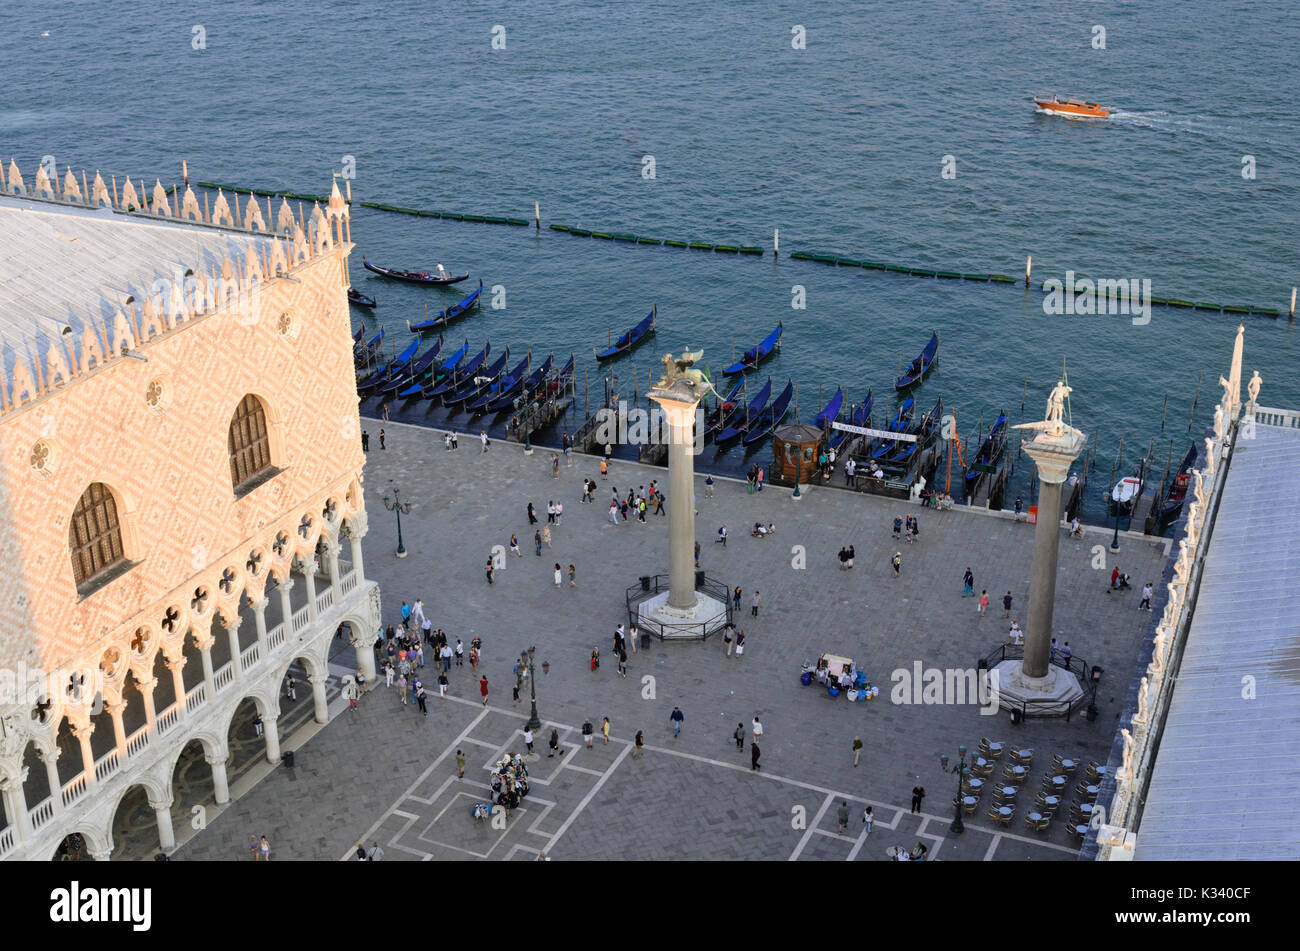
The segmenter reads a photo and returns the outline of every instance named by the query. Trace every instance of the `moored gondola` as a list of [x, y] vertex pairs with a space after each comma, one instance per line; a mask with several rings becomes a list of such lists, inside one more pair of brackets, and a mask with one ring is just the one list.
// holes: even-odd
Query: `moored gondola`
[[726, 427], [716, 434], [715, 443], [720, 447], [734, 440], [748, 431], [750, 424], [760, 416], [771, 396], [772, 386], [770, 377], [758, 394], [745, 406], [743, 416], [738, 414], [733, 416]]
[[511, 398], [522, 388], [531, 358], [530, 352], [507, 374], [499, 380], [494, 382], [467, 404], [466, 410], [473, 415], [489, 409], [491, 404], [504, 397]]
[[367, 342], [354, 345], [354, 361], [358, 368], [370, 361], [373, 357], [377, 355], [385, 335], [385, 328], [380, 328], [379, 332]]
[[937, 355], [939, 347], [939, 335], [936, 330], [929, 341], [919, 355], [896, 381], [895, 386], [897, 390], [905, 390], [917, 384], [930, 372], [937, 360]]
[[788, 380], [787, 385], [779, 395], [772, 401], [771, 405], [762, 410], [758, 417], [751, 421], [743, 437], [742, 441], [745, 446], [753, 446], [771, 433], [775, 427], [781, 423], [787, 412], [793, 393], [793, 382]]
[[483, 349], [465, 364], [456, 368], [440, 381], [434, 382], [425, 386], [422, 394], [425, 399], [439, 399], [454, 393], [464, 386], [467, 381], [471, 380], [485, 362], [490, 354], [490, 342], [484, 345]]
[[[915, 400], [910, 396], [900, 402], [894, 419], [890, 421], [886, 427], [888, 431], [898, 433], [906, 433], [914, 415], [915, 409]], [[879, 438], [873, 443], [869, 458], [879, 461], [884, 461], [900, 447], [900, 440], [885, 438]]]
[[831, 399], [822, 410], [812, 421], [812, 425], [824, 429], [837, 419], [842, 407], [844, 395], [842, 388], [837, 388]]
[[606, 347], [595, 351], [595, 358], [600, 361], [614, 358], [630, 351], [654, 333], [657, 310], [657, 303], [652, 308], [651, 312], [636, 325]]
[[418, 341], [413, 341], [400, 354], [380, 369], [358, 382], [357, 387], [358, 393], [364, 395], [377, 388], [405, 370], [414, 358], [418, 347]]
[[942, 418], [942, 401], [940, 397], [932, 409], [922, 417], [916, 424], [909, 428], [909, 434], [916, 437], [915, 441], [900, 441], [895, 451], [886, 460], [887, 465], [905, 468], [909, 466], [917, 451], [924, 444], [940, 425]]
[[[873, 401], [873, 391], [869, 389], [866, 399], [862, 404], [853, 406], [850, 412], [849, 425], [865, 428], [870, 426]], [[832, 428], [829, 444], [831, 449], [838, 451], [844, 443], [854, 435], [851, 431]]]
[[1174, 478], [1160, 511], [1160, 520], [1169, 521], [1176, 517], [1182, 509], [1192, 476], [1192, 471], [1197, 458], [1197, 446], [1193, 443], [1184, 458], [1177, 473]]
[[502, 354], [497, 357], [487, 368], [466, 379], [464, 385], [453, 393], [443, 398], [444, 405], [450, 407], [457, 407], [470, 401], [477, 397], [500, 378], [509, 359], [509, 347], [507, 346]]
[[436, 316], [413, 325], [407, 320], [408, 329], [415, 334], [445, 327], [477, 306], [483, 289], [483, 284], [481, 280], [477, 289], [461, 301], [447, 308]]
[[432, 385], [454, 371], [465, 359], [469, 351], [468, 339], [458, 350], [439, 364], [431, 368], [421, 379], [414, 381], [412, 385], [398, 393], [398, 398], [406, 400], [416, 400], [424, 398], [426, 389], [431, 389]]
[[376, 388], [376, 392], [383, 398], [399, 392], [415, 384], [421, 384], [430, 373], [435, 361], [439, 356], [442, 346], [442, 339], [440, 336], [437, 341], [414, 360], [408, 371], [398, 373]]
[[996, 467], [1006, 446], [1008, 421], [1005, 414], [1000, 414], [975, 456], [971, 460], [964, 475], [964, 490], [966, 500], [972, 499], [987, 472], [982, 467]]
[[551, 370], [553, 362], [553, 355], [549, 355], [543, 364], [530, 372], [523, 382], [521, 386], [517, 387], [515, 393], [505, 392], [486, 405], [487, 413], [501, 413], [516, 408], [517, 403], [528, 400], [539, 389]]
[[469, 272], [459, 275], [453, 275], [444, 269], [437, 272], [430, 272], [426, 271], [416, 272], [387, 268], [369, 264], [367, 260], [363, 257], [363, 267], [372, 272], [391, 279], [423, 285], [442, 286], [449, 286], [463, 281], [469, 278]]
[[723, 375], [730, 376], [747, 372], [756, 368], [763, 362], [779, 350], [779, 343], [783, 330], [783, 324], [779, 321], [775, 329], [757, 345], [744, 353], [740, 359], [722, 371]]

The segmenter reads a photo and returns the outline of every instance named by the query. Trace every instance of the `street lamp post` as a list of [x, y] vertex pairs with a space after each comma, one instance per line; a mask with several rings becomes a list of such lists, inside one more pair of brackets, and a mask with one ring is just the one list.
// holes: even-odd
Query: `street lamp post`
[[950, 826], [950, 831], [955, 834], [961, 834], [965, 831], [962, 818], [963, 780], [970, 774], [970, 770], [966, 763], [967, 748], [963, 745], [959, 747], [959, 761], [954, 770], [957, 774], [958, 778], [954, 820]]
[[1119, 532], [1120, 515], [1118, 506], [1116, 509], [1114, 528], [1114, 533], [1110, 548], [1111, 553], [1119, 553], [1120, 549]]
[[401, 527], [401, 515], [409, 512], [411, 506], [409, 502], [401, 502], [399, 489], [393, 486], [391, 495], [385, 494], [382, 500], [386, 510], [397, 512], [398, 545], [396, 553], [397, 558], [405, 558], [407, 554], [403, 541]]
[[529, 730], [535, 731], [540, 729], [542, 725], [537, 708], [535, 666], [534, 662], [536, 649], [535, 645], [521, 652], [520, 659], [523, 666], [527, 669], [530, 682], [531, 710], [531, 715], [526, 725]]

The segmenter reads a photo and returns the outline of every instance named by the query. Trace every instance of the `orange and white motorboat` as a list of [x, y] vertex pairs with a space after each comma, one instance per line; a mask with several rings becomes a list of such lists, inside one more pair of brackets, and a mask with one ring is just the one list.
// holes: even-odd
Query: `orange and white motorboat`
[[1110, 111], [1102, 105], [1078, 100], [1063, 99], [1057, 95], [1050, 98], [1035, 98], [1034, 100], [1039, 109], [1049, 113], [1078, 118], [1107, 118]]

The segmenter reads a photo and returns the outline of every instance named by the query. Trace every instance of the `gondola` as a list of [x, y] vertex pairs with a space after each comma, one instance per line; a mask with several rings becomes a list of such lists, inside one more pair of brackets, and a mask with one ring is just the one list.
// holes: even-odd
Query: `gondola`
[[406, 389], [398, 393], [398, 398], [407, 400], [424, 398], [426, 389], [455, 370], [464, 360], [469, 350], [469, 345], [467, 339], [459, 349], [439, 365], [434, 367], [427, 375], [427, 380], [418, 380]]
[[448, 286], [461, 282], [469, 278], [469, 272], [458, 276], [450, 274], [443, 276], [429, 272], [413, 272], [386, 268], [375, 265], [370, 265], [363, 257], [363, 266], [370, 271], [395, 280], [423, 285]]
[[1160, 520], [1167, 521], [1175, 519], [1182, 509], [1192, 476], [1192, 471], [1197, 458], [1197, 446], [1193, 443], [1183, 460], [1177, 473], [1174, 478], [1160, 512]]
[[[731, 416], [737, 412], [736, 400], [746, 383], [746, 378], [742, 375], [727, 394], [718, 401], [716, 411], [706, 427], [705, 434], [706, 440], [725, 427]], [[739, 407], [739, 411], [743, 412], [743, 407]]]
[[443, 328], [477, 306], [483, 287], [481, 279], [478, 288], [462, 301], [447, 308], [435, 317], [413, 325], [407, 320], [408, 329], [414, 333]]
[[918, 356], [896, 381], [895, 386], [897, 390], [905, 390], [919, 383], [930, 371], [937, 361], [937, 354], [939, 347], [939, 334], [935, 330], [930, 340]]
[[553, 355], [548, 355], [542, 366], [530, 372], [519, 388], [522, 394], [514, 394], [510, 392], [504, 392], [487, 404], [487, 413], [500, 413], [513, 409], [519, 397], [528, 398], [537, 391], [551, 369], [553, 361]]
[[601, 361], [614, 358], [630, 351], [654, 333], [657, 308], [656, 303], [649, 314], [636, 325], [602, 350], [595, 350], [595, 359]]
[[358, 393], [364, 394], [377, 388], [388, 381], [396, 375], [401, 374], [414, 358], [418, 347], [418, 340], [413, 342], [397, 356], [382, 368], [376, 371], [357, 384]]
[[425, 399], [439, 399], [454, 393], [462, 387], [467, 381], [471, 380], [485, 362], [490, 354], [490, 343], [485, 343], [483, 349], [464, 365], [456, 367], [450, 374], [440, 381], [430, 383], [425, 386], [422, 394]]
[[757, 345], [744, 353], [740, 360], [728, 367], [722, 371], [724, 376], [730, 376], [747, 372], [756, 368], [779, 349], [779, 343], [783, 330], [782, 322], [778, 322], [777, 327]]
[[904, 468], [908, 467], [916, 452], [929, 438], [939, 425], [942, 418], [942, 399], [940, 398], [936, 403], [932, 410], [925, 414], [915, 426], [911, 427], [911, 434], [916, 436], [916, 440], [909, 442], [900, 442], [897, 449], [887, 459], [887, 464]]
[[363, 294], [349, 286], [347, 289], [347, 296], [349, 303], [354, 305], [373, 309], [376, 305], [376, 299]]
[[491, 404], [503, 397], [511, 398], [522, 386], [531, 358], [530, 353], [518, 363], [515, 368], [499, 380], [494, 382], [469, 403], [465, 409], [472, 414], [477, 414], [489, 409]]
[[792, 381], [788, 381], [787, 385], [771, 404], [760, 413], [758, 417], [751, 421], [743, 437], [742, 442], [746, 447], [754, 445], [770, 434], [776, 426], [780, 424], [787, 412], [794, 390]]
[[384, 328], [380, 328], [379, 332], [368, 342], [360, 344], [354, 344], [354, 361], [358, 367], [366, 363], [377, 354], [384, 338], [385, 334]]
[[844, 394], [842, 388], [837, 388], [834, 395], [824, 408], [812, 421], [812, 425], [824, 429], [837, 419], [843, 403]]
[[[894, 419], [890, 421], [886, 427], [888, 431], [898, 433], [906, 433], [914, 415], [915, 409], [915, 400], [911, 397], [907, 397], [899, 405]], [[873, 444], [870, 458], [879, 461], [885, 460], [898, 449], [900, 443], [897, 439], [879, 438]]]
[[354, 349], [354, 353], [360, 346], [364, 337], [365, 329], [364, 324], [361, 324], [353, 335]]
[[[873, 391], [869, 390], [864, 403], [851, 408], [849, 424], [858, 427], [869, 427], [873, 401]], [[838, 451], [845, 441], [854, 435], [851, 431], [832, 429], [829, 444], [831, 449]]]
[[380, 385], [377, 389], [378, 394], [385, 397], [398, 393], [413, 384], [421, 384], [424, 377], [428, 375], [442, 348], [442, 338], [440, 338], [413, 362], [408, 372], [403, 372], [392, 377]]
[[729, 421], [729, 425], [715, 436], [715, 443], [720, 446], [731, 441], [747, 432], [752, 421], [758, 418], [763, 411], [770, 398], [772, 389], [771, 379], [768, 379], [758, 395], [746, 405], [743, 417], [736, 415]]
[[972, 498], [986, 473], [974, 470], [974, 465], [996, 466], [1005, 448], [1008, 421], [1005, 414], [1000, 414], [964, 474], [964, 497], [968, 500]]
[[469, 377], [463, 386], [455, 392], [443, 398], [444, 406], [456, 407], [476, 398], [500, 378], [509, 360], [509, 347], [507, 346], [504, 352], [486, 368], [473, 377]]

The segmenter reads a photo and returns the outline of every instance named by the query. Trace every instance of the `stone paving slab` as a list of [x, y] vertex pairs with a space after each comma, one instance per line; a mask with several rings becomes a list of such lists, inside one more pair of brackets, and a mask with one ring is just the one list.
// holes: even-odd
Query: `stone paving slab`
[[[1038, 752], [1023, 795], [1031, 801], [1054, 751], [1086, 761], [1106, 758], [1146, 621], [1136, 591], [1107, 595], [1110, 533], [1091, 529], [1081, 542], [1062, 537], [1055, 628], [1078, 656], [1105, 669], [1097, 721], [1034, 720], [1013, 729], [1005, 715], [983, 716], [976, 705], [891, 703], [891, 671], [914, 668], [968, 668], [1006, 638], [999, 597], [1009, 588], [1023, 624], [1034, 527], [995, 514], [911, 509], [920, 519], [920, 542], [895, 543], [889, 524], [908, 504], [817, 487], [795, 502], [786, 488], [746, 494], [744, 483], [718, 479], [715, 498], [696, 497], [703, 564], [711, 576], [745, 591], [739, 623], [747, 632], [746, 654], [727, 657], [720, 641], [661, 644], [629, 656], [627, 679], [617, 676], [611, 656], [612, 628], [625, 619], [624, 592], [640, 575], [666, 571], [667, 518], [610, 525], [607, 514], [610, 489], [667, 482], [665, 471], [617, 461], [601, 482], [597, 460], [579, 456], [552, 479], [549, 453], [496, 442], [486, 455], [466, 438], [457, 452], [443, 451], [440, 433], [389, 423], [386, 451], [370, 450], [366, 475], [371, 530], [364, 540], [365, 574], [381, 583], [386, 617], [396, 619], [401, 601], [422, 597], [428, 616], [454, 640], [480, 634], [491, 696], [486, 718], [469, 664], [450, 670], [451, 698], [430, 697], [427, 719], [380, 686], [306, 743], [295, 770], [277, 769], [179, 851], [177, 858], [243, 858], [248, 833], [268, 834], [279, 858], [339, 859], [372, 827], [395, 828], [385, 816], [411, 794], [429, 801], [454, 771], [454, 748], [464, 747], [473, 771], [517, 734], [528, 714], [527, 684], [518, 708], [510, 703], [513, 661], [523, 647], [537, 645], [539, 712], [559, 725], [573, 763], [599, 775], [565, 769], [540, 796], [562, 804], [542, 827], [554, 837], [566, 808], [573, 817], [553, 844], [553, 858], [790, 858], [802, 835], [790, 827], [791, 808], [805, 804], [810, 820], [831, 793], [879, 804], [876, 830], [853, 858], [882, 860], [885, 845], [933, 835], [941, 859], [972, 860], [992, 858], [1069, 859], [1073, 846], [1059, 821], [1042, 837], [1025, 829], [1020, 808], [1010, 829], [947, 835], [955, 777], [940, 770], [938, 756], [985, 737], [1033, 746]], [[858, 705], [799, 684], [800, 667], [825, 651], [852, 655], [881, 689], [878, 700]], [[1158, 578], [1167, 542], [1124, 536], [1118, 564], [1139, 582]], [[534, 556], [525, 508], [530, 499], [542, 515], [553, 497], [564, 501], [564, 518], [541, 557]], [[758, 714], [764, 723], [762, 774], [750, 774], [748, 751], [737, 753], [731, 732]], [[378, 501], [391, 482], [413, 506], [401, 526], [409, 558], [395, 559], [396, 521]], [[482, 563], [515, 532], [524, 550], [486, 583]], [[588, 717], [598, 729], [606, 715], [616, 742], [583, 751], [576, 727]], [[815, 834], [799, 854], [847, 859], [854, 845]], [[961, 592], [961, 575], [968, 565], [993, 602], [986, 617]], [[664, 754], [620, 759], [637, 728]], [[927, 822], [906, 815], [911, 787], [925, 785]], [[553, 585], [553, 563], [577, 565], [578, 588]], [[518, 859], [546, 837], [533, 835], [490, 857]], [[775, 538], [751, 539], [745, 526], [760, 520], [777, 524]], [[835, 554], [848, 542], [856, 546], [856, 568], [841, 572]], [[583, 475], [598, 480], [597, 505], [579, 503]], [[675, 704], [687, 715], [682, 735], [673, 740], [667, 715]], [[853, 768], [849, 744], [858, 735], [866, 743], [861, 767]], [[726, 549], [709, 541], [724, 520], [732, 533]], [[593, 646], [602, 649], [602, 666], [593, 673], [586, 662]], [[749, 616], [749, 593], [763, 593], [759, 618]], [[894, 580], [888, 559], [902, 551], [902, 579]], [[986, 794], [967, 830], [985, 825]], [[549, 725], [535, 735], [543, 761]], [[895, 831], [880, 823], [902, 809]]]

